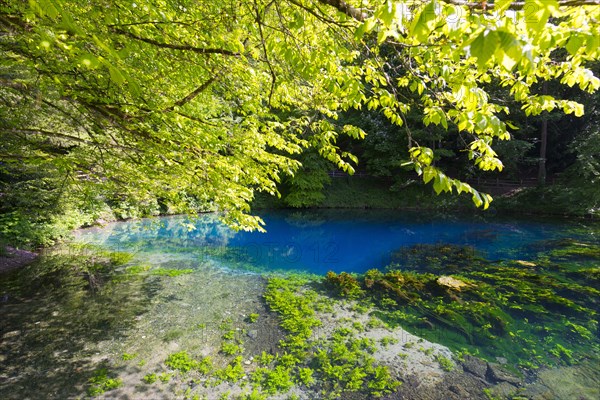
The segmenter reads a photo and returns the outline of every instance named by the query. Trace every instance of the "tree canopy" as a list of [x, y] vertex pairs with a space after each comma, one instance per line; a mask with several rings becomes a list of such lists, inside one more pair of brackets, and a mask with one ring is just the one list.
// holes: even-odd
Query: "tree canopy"
[[[159, 197], [166, 205], [193, 211], [200, 203], [225, 212], [230, 223], [243, 229], [260, 228], [261, 219], [249, 215], [249, 204], [257, 191], [277, 194], [279, 180], [300, 170], [300, 160], [318, 155], [351, 174], [358, 160], [335, 143], [341, 135], [362, 139], [368, 133], [338, 117], [347, 110], [377, 110], [406, 134], [409, 159], [397, 160], [413, 167], [427, 184], [431, 182], [436, 192], [470, 193], [476, 205], [487, 208], [492, 197], [449, 175], [433, 164], [433, 150], [419, 143], [406, 119], [409, 112], [418, 115], [424, 124], [453, 130], [474, 165], [483, 170], [500, 170], [503, 166], [492, 146], [494, 141], [510, 139], [517, 128], [506, 105], [508, 100], [519, 103], [527, 116], [557, 109], [580, 116], [584, 113], [583, 104], [534, 91], [540, 81], [552, 80], [593, 93], [600, 87], [600, 81], [588, 65], [600, 58], [600, 0], [500, 0], [490, 1], [436, 0], [389, 1], [353, 0], [229, 0], [215, 1], [183, 0], [28, 0], [0, 4], [1, 50], [0, 170], [26, 165], [52, 169], [82, 189], [93, 188], [125, 198]], [[490, 87], [503, 86], [513, 99], [496, 98]], [[311, 155], [299, 156], [308, 149]]]

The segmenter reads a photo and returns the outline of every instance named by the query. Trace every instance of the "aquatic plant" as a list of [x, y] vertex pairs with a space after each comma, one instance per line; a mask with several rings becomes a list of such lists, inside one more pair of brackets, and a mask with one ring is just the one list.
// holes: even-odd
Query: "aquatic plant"
[[453, 370], [454, 370], [454, 363], [449, 359], [441, 354], [437, 353], [434, 357], [438, 362], [443, 370], [449, 372]]
[[149, 373], [151, 374], [147, 374], [143, 377], [143, 381], [148, 384], [151, 384], [157, 381], [158, 379], [158, 378], [157, 374], [153, 373]]
[[193, 273], [195, 271], [192, 269], [174, 269], [162, 268], [158, 268], [151, 271], [151, 275], [162, 276], [174, 277], [187, 274]]
[[137, 353], [123, 353], [121, 357], [123, 361], [126, 361], [134, 359], [137, 357]]
[[87, 392], [89, 396], [97, 396], [107, 391], [115, 389], [120, 387], [124, 384], [120, 378], [113, 378], [109, 377], [109, 373], [108, 369], [103, 367], [99, 369], [95, 372], [93, 377], [89, 379], [90, 386], [88, 387]]
[[176, 353], [170, 354], [165, 361], [165, 365], [174, 370], [186, 373], [192, 370], [195, 370], [201, 373], [206, 374], [210, 372], [213, 369], [211, 357], [206, 357], [199, 361], [192, 358], [187, 351], [181, 351]]
[[220, 352], [224, 354], [229, 356], [237, 354], [243, 353], [243, 348], [240, 346], [234, 343], [229, 343], [225, 342], [221, 344]]
[[357, 279], [352, 275], [345, 272], [338, 274], [332, 271], [329, 271], [326, 276], [325, 280], [328, 285], [337, 291], [342, 296], [350, 298], [355, 298], [362, 297], [363, 292], [359, 283]]
[[271, 368], [259, 368], [253, 373], [251, 378], [252, 382], [259, 385], [263, 391], [270, 394], [274, 394], [280, 392], [286, 392], [294, 386], [293, 375], [293, 367], [281, 365], [277, 365]]
[[[270, 368], [260, 368], [253, 374], [253, 381], [269, 393], [288, 391], [296, 381], [308, 385], [318, 381], [320, 390], [329, 397], [338, 395], [345, 391], [361, 391], [377, 396], [392, 392], [400, 383], [391, 377], [387, 367], [376, 365], [374, 358], [370, 354], [376, 350], [375, 342], [368, 338], [357, 339], [353, 337], [354, 328], [348, 327], [341, 327], [335, 330], [329, 339], [316, 339], [312, 337], [312, 329], [320, 325], [320, 320], [316, 318], [313, 309], [314, 304], [321, 300], [315, 291], [306, 287], [307, 281], [295, 278], [288, 279], [278, 278], [270, 278], [264, 296], [270, 308], [279, 314], [281, 321], [280, 325], [287, 331], [286, 338], [280, 343], [286, 352], [275, 357]], [[352, 282], [344, 277], [343, 282]]]
[[227, 381], [233, 383], [240, 381], [246, 374], [242, 365], [242, 357], [238, 356], [229, 362], [229, 364], [223, 368], [214, 370], [214, 376], [222, 380]]
[[[488, 262], [468, 248], [446, 245], [418, 245], [397, 253], [395, 258], [419, 268], [418, 272], [402, 269], [397, 265], [390, 266], [386, 271], [371, 270], [362, 275], [340, 278], [341, 274], [330, 273], [323, 281], [325, 287], [335, 294], [345, 297], [349, 286], [359, 302], [372, 302], [378, 309], [372, 315], [391, 327], [400, 326], [428, 339], [441, 342], [457, 350], [467, 348], [493, 360], [495, 356], [506, 357], [516, 364], [531, 365], [568, 363], [600, 350], [598, 341], [593, 334], [598, 328], [597, 310], [600, 305], [600, 292], [594, 284], [597, 274], [597, 256], [600, 248], [597, 244], [563, 241], [544, 248], [533, 261]], [[448, 275], [448, 265], [461, 267], [454, 269], [461, 274]], [[374, 327], [378, 324], [370, 319], [367, 327]]]

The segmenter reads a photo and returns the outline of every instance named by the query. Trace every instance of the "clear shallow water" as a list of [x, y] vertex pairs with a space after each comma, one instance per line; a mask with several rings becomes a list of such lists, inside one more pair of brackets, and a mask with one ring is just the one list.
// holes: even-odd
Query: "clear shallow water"
[[404, 212], [354, 210], [350, 211], [320, 210], [309, 212], [271, 212], [263, 216], [267, 233], [253, 232], [234, 232], [219, 222], [215, 215], [209, 214], [193, 219], [181, 216], [113, 223], [105, 227], [87, 229], [78, 232], [76, 241], [105, 246], [113, 250], [131, 251], [153, 258], [187, 258], [195, 262], [215, 262], [231, 270], [290, 270], [324, 274], [328, 271], [364, 272], [369, 269], [386, 267], [394, 258], [394, 253], [418, 244], [451, 244], [471, 247], [490, 260], [509, 260], [526, 259], [536, 253], [543, 242], [574, 237], [573, 230], [578, 225], [561, 222], [535, 222], [495, 218], [485, 221], [481, 219], [452, 217], [425, 217]]
[[[244, 341], [245, 356], [273, 350], [281, 338], [278, 319], [268, 311], [262, 298], [265, 282], [258, 274], [242, 274], [235, 271], [286, 269], [304, 270], [322, 274], [329, 270], [361, 271], [386, 265], [398, 250], [405, 256], [406, 266], [419, 265], [425, 273], [452, 274], [459, 268], [461, 276], [478, 281], [482, 292], [456, 292], [461, 301], [427, 292], [417, 309], [403, 306], [386, 314], [415, 335], [458, 349], [468, 348], [477, 354], [508, 359], [513, 367], [546, 362], [563, 367], [545, 370], [519, 394], [526, 398], [598, 399], [598, 289], [598, 254], [578, 250], [593, 250], [598, 242], [598, 226], [561, 222], [443, 217], [422, 218], [414, 214], [355, 210], [349, 211], [279, 212], [264, 216], [268, 234], [233, 232], [218, 222], [214, 215], [205, 215], [193, 222], [182, 216], [121, 223], [80, 231], [76, 240], [137, 253], [132, 262], [109, 270], [81, 269], [80, 258], [71, 258], [70, 250], [0, 277], [0, 399], [46, 398], [80, 398], [89, 386], [89, 379], [99, 367], [106, 366], [125, 383], [122, 388], [107, 393], [106, 398], [177, 398], [189, 388], [187, 376], [176, 377], [169, 383], [141, 384], [144, 375], [165, 370], [164, 362], [169, 355], [184, 349], [198, 356], [212, 356], [222, 368], [226, 362], [219, 351], [223, 336], [222, 324], [229, 323]], [[416, 244], [454, 244], [472, 246], [491, 260], [527, 260], [536, 263], [487, 263], [462, 252], [442, 254], [448, 246], [426, 246], [402, 253]], [[482, 321], [496, 322], [497, 312], [506, 313], [503, 326], [493, 325], [494, 339], [489, 339]], [[151, 273], [160, 270], [192, 269], [191, 273], [173, 277]], [[451, 311], [460, 317], [455, 325], [436, 310], [438, 304], [443, 306], [440, 312]], [[250, 324], [245, 317], [251, 313], [260, 313], [260, 324]], [[445, 262], [454, 257], [465, 261], [453, 270]], [[251, 329], [258, 331], [256, 341], [242, 332]], [[466, 340], [465, 331], [474, 336], [472, 341]], [[209, 398], [219, 397], [213, 387]], [[127, 361], [122, 356], [127, 353], [135, 357]], [[581, 239], [576, 242], [559, 240], [566, 238]], [[571, 367], [570, 352], [577, 364]], [[425, 258], [431, 265], [419, 264]]]

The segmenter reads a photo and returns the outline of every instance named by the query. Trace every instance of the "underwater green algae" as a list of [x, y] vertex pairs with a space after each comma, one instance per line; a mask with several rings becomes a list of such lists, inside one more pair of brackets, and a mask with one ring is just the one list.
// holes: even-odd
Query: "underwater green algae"
[[374, 314], [391, 326], [401, 326], [419, 336], [448, 346], [457, 351], [467, 352], [492, 360], [498, 357], [506, 358], [511, 364], [534, 369], [544, 365], [564, 365], [599, 356], [598, 317], [600, 298], [598, 279], [600, 264], [600, 245], [593, 243], [569, 240], [541, 244], [535, 259], [500, 262], [490, 262], [477, 255], [473, 249], [447, 245], [419, 245], [399, 251], [396, 255], [397, 264], [392, 265], [385, 271], [371, 270], [362, 275], [329, 273], [325, 281], [329, 288], [340, 295], [376, 305], [378, 309]]

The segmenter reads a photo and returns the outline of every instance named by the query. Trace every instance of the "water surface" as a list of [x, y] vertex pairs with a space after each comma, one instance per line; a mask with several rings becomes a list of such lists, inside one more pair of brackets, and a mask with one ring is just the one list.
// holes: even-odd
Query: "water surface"
[[490, 260], [507, 260], [526, 259], [539, 250], [544, 242], [593, 234], [577, 232], [578, 224], [561, 221], [531, 221], [495, 218], [486, 219], [451, 216], [442, 217], [403, 212], [356, 210], [349, 211], [321, 210], [306, 212], [271, 212], [262, 216], [267, 232], [235, 232], [220, 223], [216, 215], [206, 214], [194, 219], [182, 216], [113, 223], [105, 227], [81, 230], [76, 240], [125, 251], [133, 251], [152, 257], [190, 257], [198, 261], [216, 261], [228, 269], [265, 271], [276, 270], [293, 270], [321, 274], [331, 271], [363, 272], [369, 269], [386, 267], [393, 260], [396, 253], [412, 246], [422, 244], [447, 244], [468, 246]]

